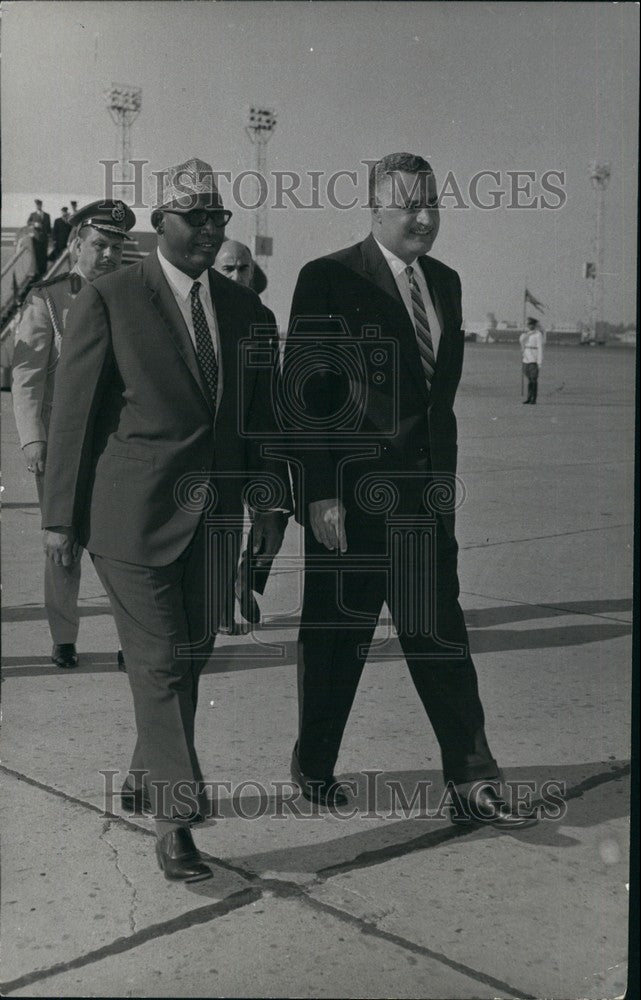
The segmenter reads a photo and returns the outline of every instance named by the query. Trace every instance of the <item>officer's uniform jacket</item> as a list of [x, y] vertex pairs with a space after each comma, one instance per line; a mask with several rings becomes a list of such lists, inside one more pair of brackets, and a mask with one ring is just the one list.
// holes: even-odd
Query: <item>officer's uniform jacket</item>
[[543, 335], [541, 329], [532, 329], [534, 330], [524, 332], [519, 339], [522, 352], [522, 358], [523, 364], [535, 363], [540, 367], [542, 366], [543, 354]]
[[69, 272], [34, 286], [25, 301], [16, 334], [13, 364], [12, 391], [15, 418], [21, 447], [34, 441], [47, 441], [54, 386], [54, 381], [68, 310], [86, 281], [75, 268]]

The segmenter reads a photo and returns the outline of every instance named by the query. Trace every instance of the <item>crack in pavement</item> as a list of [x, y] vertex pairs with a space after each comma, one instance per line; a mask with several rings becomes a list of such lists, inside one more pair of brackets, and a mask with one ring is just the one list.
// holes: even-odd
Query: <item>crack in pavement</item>
[[113, 813], [85, 800], [40, 781], [5, 765], [0, 763], [0, 772], [61, 799], [68, 803], [77, 805], [83, 808], [96, 813], [103, 819], [116, 820], [123, 824], [129, 829], [135, 832], [149, 835], [150, 831], [117, 814]]
[[262, 890], [254, 887], [248, 887], [233, 893], [224, 900], [196, 908], [166, 921], [150, 925], [126, 937], [118, 938], [108, 944], [66, 962], [62, 962], [24, 975], [13, 980], [0, 984], [1, 996], [7, 996], [12, 992], [61, 973], [85, 967], [101, 960], [125, 953], [153, 940], [205, 923], [255, 902], [262, 897]]
[[[142, 826], [123, 816], [109, 811], [38, 780], [0, 763], [0, 772], [65, 801], [96, 813], [99, 817], [112, 823], [119, 823], [130, 831], [146, 837], [155, 838], [155, 830]], [[203, 856], [209, 861], [247, 880], [254, 880], [254, 874], [224, 859], [209, 855], [202, 851]]]
[[[423, 835], [408, 842], [362, 853], [351, 860], [319, 869], [312, 883], [302, 886], [297, 883], [272, 877], [268, 879], [243, 867], [202, 852], [204, 858], [216, 865], [237, 874], [250, 884], [220, 901], [191, 910], [179, 916], [149, 926], [69, 961], [32, 972], [0, 985], [3, 997], [12, 991], [67, 971], [78, 969], [106, 958], [132, 950], [148, 942], [212, 920], [257, 901], [270, 892], [281, 898], [295, 898], [344, 922], [357, 927], [362, 933], [387, 941], [418, 955], [438, 962], [467, 977], [525, 1000], [537, 1000], [533, 996], [481, 971], [450, 959], [447, 955], [380, 928], [376, 924], [309, 895], [307, 890], [337, 875], [372, 866], [428, 848], [433, 848], [446, 841], [478, 831], [478, 824], [470, 824], [469, 828], [453, 827]], [[106, 839], [106, 833], [116, 821], [127, 828], [151, 837], [155, 834], [115, 814], [109, 814], [89, 803], [0, 765], [0, 770], [33, 786], [96, 812], [106, 821], [100, 837], [117, 854], [116, 848]], [[585, 779], [561, 796], [565, 801], [579, 798], [587, 791], [630, 774], [632, 765], [627, 763]], [[133, 887], [116, 862], [117, 867], [129, 886]], [[200, 891], [201, 895], [207, 891], [206, 884]], [[531, 804], [541, 804], [540, 799]]]
[[136, 933], [136, 927], [135, 914], [137, 906], [138, 894], [135, 884], [131, 881], [120, 865], [118, 849], [111, 842], [107, 837], [107, 835], [113, 823], [108, 819], [104, 822], [103, 827], [98, 839], [104, 843], [112, 850], [116, 869], [132, 893], [132, 900], [128, 915], [130, 930], [132, 934]]
[[523, 1000], [537, 1000], [534, 996], [524, 990], [450, 958], [444, 953], [413, 942], [400, 935], [384, 930], [374, 923], [345, 912], [339, 908], [304, 894], [305, 902], [315, 908], [345, 922], [357, 927], [363, 934], [387, 941], [422, 957], [431, 959], [475, 981], [510, 994]]
[[433, 960], [469, 978], [524, 1000], [538, 1000], [522, 988], [516, 988], [508, 983], [474, 968], [449, 958], [445, 953], [434, 950], [410, 940], [401, 935], [380, 928], [376, 923], [348, 912], [334, 905], [308, 895], [307, 888], [291, 882], [285, 882], [277, 879], [263, 880], [263, 886], [266, 896], [273, 895], [280, 898], [295, 899], [310, 907], [357, 929], [364, 935], [371, 936], [395, 945], [414, 954]]
[[629, 521], [623, 524], [605, 524], [601, 526], [546, 534], [539, 536], [529, 536], [521, 538], [509, 539], [503, 539], [499, 541], [465, 545], [460, 545], [460, 551], [468, 551], [474, 549], [479, 549], [504, 545], [522, 544], [537, 540], [545, 540], [555, 538], [560, 538], [589, 533], [600, 532], [607, 530], [614, 530], [633, 527]]
[[337, 907], [309, 896], [305, 889], [294, 883], [271, 879], [258, 887], [249, 887], [232, 894], [223, 901], [197, 908], [167, 921], [152, 925], [125, 938], [121, 937], [104, 946], [64, 963], [58, 963], [0, 984], [1, 996], [8, 996], [14, 991], [68, 971], [73, 971], [110, 957], [128, 952], [150, 941], [199, 925], [205, 924], [251, 904], [271, 894], [279, 898], [296, 899], [308, 906], [355, 928], [361, 933], [395, 945], [402, 949], [437, 962], [471, 979], [525, 1000], [537, 1000], [534, 996], [505, 982], [450, 958], [442, 952], [435, 951], [392, 932], [383, 930], [374, 923], [353, 915]]

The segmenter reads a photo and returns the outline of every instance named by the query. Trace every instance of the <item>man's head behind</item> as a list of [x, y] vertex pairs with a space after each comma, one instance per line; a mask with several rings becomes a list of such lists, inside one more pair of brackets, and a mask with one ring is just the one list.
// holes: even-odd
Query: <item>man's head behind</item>
[[250, 249], [246, 245], [234, 240], [227, 240], [222, 245], [216, 257], [214, 266], [217, 271], [234, 281], [247, 287], [251, 286], [254, 269], [254, 263]]
[[73, 242], [72, 254], [78, 267], [85, 278], [90, 281], [121, 266], [124, 237], [102, 232], [90, 226], [84, 226], [78, 232]]
[[369, 201], [372, 217], [372, 232], [382, 245], [408, 264], [431, 249], [439, 230], [440, 220], [435, 178], [430, 164], [420, 156], [408, 153], [393, 153], [382, 158], [370, 169], [369, 184]]
[[130, 238], [126, 235], [135, 223], [135, 216], [129, 207], [119, 200], [101, 200], [89, 204], [76, 213], [69, 221], [73, 224], [71, 247], [71, 256], [85, 278], [90, 281], [119, 267], [121, 265], [124, 240]]

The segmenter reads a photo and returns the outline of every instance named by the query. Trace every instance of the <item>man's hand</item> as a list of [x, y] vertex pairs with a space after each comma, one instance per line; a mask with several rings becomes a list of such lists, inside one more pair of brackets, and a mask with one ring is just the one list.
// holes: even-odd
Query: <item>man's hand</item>
[[44, 475], [47, 446], [46, 441], [34, 441], [24, 446], [23, 451], [27, 464], [27, 470], [37, 475]]
[[82, 549], [75, 537], [75, 532], [73, 528], [63, 527], [44, 531], [43, 544], [46, 555], [57, 565], [70, 566], [80, 557]]
[[289, 516], [281, 511], [256, 513], [253, 520], [252, 533], [253, 542], [252, 553], [255, 557], [260, 553], [261, 558], [254, 560], [257, 566], [267, 562], [279, 552]]
[[328, 549], [333, 551], [338, 547], [342, 553], [347, 552], [347, 543], [345, 529], [345, 506], [337, 499], [329, 499], [309, 503], [309, 514], [312, 530], [317, 541]]

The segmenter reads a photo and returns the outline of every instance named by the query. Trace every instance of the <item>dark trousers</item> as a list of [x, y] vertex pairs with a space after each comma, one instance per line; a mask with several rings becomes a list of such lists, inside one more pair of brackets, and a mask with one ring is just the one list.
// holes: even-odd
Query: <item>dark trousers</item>
[[[149, 567], [126, 563], [96, 555], [92, 556], [97, 573], [107, 592], [120, 637], [133, 697], [138, 737], [129, 770], [146, 772], [145, 782], [150, 786], [152, 800], [159, 783], [167, 782], [163, 813], [166, 819], [192, 812], [185, 800], [196, 801], [198, 794], [197, 785], [203, 778], [194, 743], [194, 732], [200, 674], [214, 646], [216, 623], [210, 619], [215, 606], [203, 518], [187, 550], [174, 562], [166, 566]], [[141, 775], [133, 775], [137, 785], [141, 784]], [[163, 804], [157, 799], [157, 814]]]
[[[458, 600], [457, 543], [444, 529], [439, 518], [423, 525], [410, 519], [390, 529], [383, 518], [347, 512], [346, 525], [348, 552], [344, 555], [333, 554], [317, 543], [309, 526], [305, 531], [306, 561], [305, 589], [298, 648], [299, 727], [298, 754], [301, 770], [313, 777], [326, 777], [333, 774], [343, 734], [383, 603], [387, 602], [415, 686], [440, 744], [445, 781], [457, 783], [498, 777], [499, 771], [485, 737], [483, 710], [478, 691], [476, 671], [469, 653], [467, 630]], [[385, 670], [385, 663], [373, 664], [373, 670]]]
[[528, 391], [527, 400], [531, 402], [536, 402], [537, 398], [539, 366], [536, 362], [523, 363], [523, 370], [527, 379]]
[[47, 241], [34, 240], [33, 242], [35, 257], [37, 272], [38, 277], [46, 272], [48, 264], [48, 245]]

